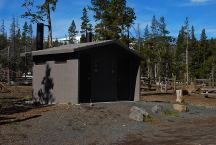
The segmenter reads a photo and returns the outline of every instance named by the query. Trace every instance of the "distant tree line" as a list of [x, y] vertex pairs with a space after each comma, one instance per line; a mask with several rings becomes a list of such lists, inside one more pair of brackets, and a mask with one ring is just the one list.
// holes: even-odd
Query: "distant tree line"
[[[212, 38], [207, 40], [205, 29], [202, 29], [200, 36], [200, 39], [197, 39], [195, 35], [195, 30], [194, 26], [190, 26], [188, 17], [186, 18], [184, 23], [180, 29], [179, 33], [177, 38], [170, 36], [166, 26], [165, 19], [163, 16], [158, 21], [154, 15], [150, 27], [147, 25], [144, 31], [144, 35], [141, 42], [141, 53], [147, 58], [143, 61], [142, 68], [143, 66], [142, 72], [143, 76], [154, 79], [158, 81], [161, 81], [166, 79], [175, 77], [178, 80], [191, 82], [195, 79], [210, 79], [213, 83], [215, 79], [216, 51], [216, 40]], [[187, 78], [187, 73], [188, 75], [188, 81]]]
[[[26, 72], [31, 71], [32, 63], [31, 56], [30, 58], [27, 54], [25, 58], [25, 53], [33, 51], [35, 47], [35, 39], [33, 35], [33, 31], [32, 24], [30, 23], [25, 22], [22, 27], [23, 28], [20, 27], [18, 19], [12, 18], [12, 20], [10, 26], [9, 33], [7, 33], [5, 25], [4, 20], [2, 20], [0, 30], [0, 50], [1, 54], [0, 55], [0, 59], [1, 67], [4, 68], [9, 68], [12, 72]], [[14, 74], [13, 78], [14, 76], [15, 78], [15, 73]], [[23, 54], [23, 55], [20, 54], [24, 53]]]

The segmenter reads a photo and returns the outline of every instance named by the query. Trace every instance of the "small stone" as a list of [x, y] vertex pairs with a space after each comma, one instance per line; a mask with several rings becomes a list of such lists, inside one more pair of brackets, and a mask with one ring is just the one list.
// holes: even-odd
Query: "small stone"
[[90, 107], [93, 107], [95, 105], [92, 103], [90, 103]]
[[145, 109], [134, 106], [130, 109], [130, 112], [135, 112], [136, 111], [141, 113], [145, 116], [148, 116], [149, 114]]
[[25, 104], [29, 105], [33, 105], [34, 103], [34, 101], [25, 101]]
[[139, 122], [143, 121], [145, 117], [149, 116], [149, 114], [145, 109], [136, 107], [137, 106], [133, 106], [130, 110], [129, 118], [135, 120], [135, 121], [139, 121]]
[[144, 120], [143, 114], [139, 112], [131, 112], [129, 116], [130, 119], [141, 122], [142, 121]]
[[163, 106], [159, 105], [154, 105], [156, 106], [152, 107], [151, 111], [152, 109], [152, 113], [157, 114], [162, 112], [163, 110]]
[[179, 112], [188, 112], [188, 107], [186, 105], [178, 104], [173, 104], [174, 111], [175, 110]]

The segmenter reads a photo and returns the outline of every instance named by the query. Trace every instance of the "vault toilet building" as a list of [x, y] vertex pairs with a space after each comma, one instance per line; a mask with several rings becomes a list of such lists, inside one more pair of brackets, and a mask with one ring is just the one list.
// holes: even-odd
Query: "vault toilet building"
[[33, 94], [35, 98], [44, 99], [48, 102], [61, 103], [70, 103], [74, 104], [92, 102], [128, 101], [138, 101], [140, 96], [140, 61], [142, 58], [139, 54], [118, 42], [109, 40], [107, 41], [93, 42], [77, 44], [66, 45], [58, 47], [36, 51], [32, 52], [34, 64], [33, 69]]

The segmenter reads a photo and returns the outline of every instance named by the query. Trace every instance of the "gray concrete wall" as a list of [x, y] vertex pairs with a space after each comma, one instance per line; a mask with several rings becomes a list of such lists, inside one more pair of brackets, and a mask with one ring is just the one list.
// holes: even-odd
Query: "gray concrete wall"
[[140, 101], [140, 76], [141, 70], [140, 65], [139, 67], [136, 80], [136, 84], [134, 97], [134, 101]]
[[46, 74], [47, 64], [50, 68], [50, 80], [52, 80], [53, 84], [53, 89], [49, 89], [54, 99], [54, 103], [67, 103], [78, 104], [78, 59], [74, 59], [72, 60], [68, 60], [65, 62], [59, 62], [49, 61], [44, 64], [40, 64], [36, 65], [36, 63], [33, 67], [33, 90], [34, 88], [33, 94], [35, 98], [39, 98], [39, 97], [38, 93], [40, 89], [44, 92], [45, 88], [42, 82]]

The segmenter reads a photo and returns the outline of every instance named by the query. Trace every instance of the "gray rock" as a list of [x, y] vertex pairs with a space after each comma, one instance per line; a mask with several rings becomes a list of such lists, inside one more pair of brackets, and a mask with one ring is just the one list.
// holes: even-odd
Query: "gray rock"
[[133, 106], [130, 110], [130, 112], [139, 112], [143, 114], [144, 116], [148, 116], [149, 114], [144, 108], [136, 107], [138, 106]]
[[132, 112], [129, 114], [129, 118], [133, 120], [138, 121], [140, 122], [144, 120], [143, 114], [139, 112]]
[[148, 116], [149, 116], [149, 114], [145, 109], [134, 106], [130, 109], [130, 111], [129, 118], [136, 121], [141, 121], [139, 122], [144, 121], [144, 118]]
[[162, 112], [163, 110], [163, 106], [159, 105], [154, 105], [156, 106], [152, 107], [151, 111], [152, 109], [152, 113], [153, 113], [157, 114]]
[[174, 111], [175, 110], [179, 112], [188, 112], [189, 111], [187, 106], [186, 105], [178, 104], [173, 104]]

